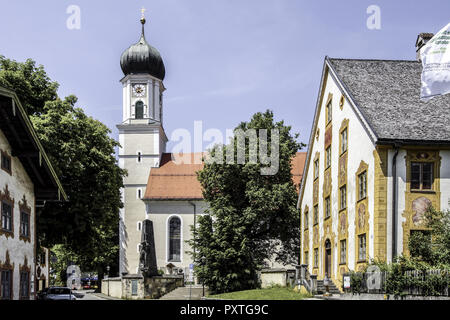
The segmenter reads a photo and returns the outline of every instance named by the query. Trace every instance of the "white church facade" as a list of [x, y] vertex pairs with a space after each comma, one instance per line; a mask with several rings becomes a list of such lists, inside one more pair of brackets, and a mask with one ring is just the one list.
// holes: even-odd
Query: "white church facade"
[[[119, 131], [119, 165], [128, 171], [128, 176], [124, 178], [124, 187], [122, 191], [122, 199], [124, 206], [120, 213], [120, 274], [139, 274], [139, 253], [143, 221], [148, 218], [153, 222], [157, 268], [167, 274], [183, 272], [186, 276], [189, 267], [193, 262], [189, 252], [195, 251], [185, 242], [192, 237], [191, 227], [195, 225], [199, 215], [204, 215], [208, 205], [203, 201], [202, 189], [195, 173], [202, 169], [201, 153], [184, 154], [182, 158], [191, 156], [190, 163], [175, 163], [172, 154], [166, 152], [167, 137], [164, 129], [163, 120], [164, 107], [163, 102], [165, 68], [159, 52], [148, 44], [144, 35], [145, 18], [141, 18], [142, 32], [139, 42], [131, 46], [121, 56], [121, 66], [124, 76], [121, 81], [123, 88], [123, 113], [122, 122], [117, 127]], [[292, 169], [294, 182], [299, 185], [306, 154], [299, 152], [294, 159]]]

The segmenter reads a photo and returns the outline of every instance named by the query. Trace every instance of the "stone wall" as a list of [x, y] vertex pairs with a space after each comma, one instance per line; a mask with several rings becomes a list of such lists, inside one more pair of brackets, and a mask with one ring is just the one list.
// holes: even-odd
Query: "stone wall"
[[172, 275], [156, 276], [144, 279], [141, 275], [129, 274], [121, 277], [102, 279], [102, 293], [116, 298], [136, 300], [134, 299], [158, 299], [162, 296], [179, 287], [184, 286], [184, 276]]
[[295, 270], [288, 270], [281, 268], [273, 268], [271, 269], [263, 269], [260, 274], [261, 286], [263, 288], [267, 288], [276, 285], [283, 286], [283, 287], [288, 285], [293, 286], [295, 281]]
[[184, 286], [184, 277], [177, 275], [166, 275], [162, 276], [157, 276], [145, 279], [145, 298], [153, 299], [157, 299], [166, 294], [172, 291], [178, 287]]
[[110, 278], [106, 279], [102, 279], [102, 286], [101, 290], [102, 294], [108, 295], [112, 297], [118, 298], [122, 298], [122, 279], [120, 278]]

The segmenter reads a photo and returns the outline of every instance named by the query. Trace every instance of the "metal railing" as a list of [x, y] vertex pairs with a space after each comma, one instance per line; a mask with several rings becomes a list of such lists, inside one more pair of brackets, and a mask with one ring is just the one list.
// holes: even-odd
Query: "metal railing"
[[426, 296], [449, 296], [450, 272], [444, 270], [433, 269], [425, 271], [415, 270], [406, 271], [401, 275], [395, 275], [385, 271], [372, 273], [368, 272], [344, 273], [342, 283], [345, 283], [345, 277], [352, 277], [351, 288], [343, 288], [344, 292], [349, 293], [354, 292], [361, 293], [384, 294], [392, 294], [394, 290], [398, 293], [405, 295]]
[[304, 286], [308, 292], [312, 294], [316, 294], [317, 292], [317, 275], [311, 275], [307, 269], [308, 265], [304, 264], [300, 265], [296, 265], [296, 274], [297, 284], [300, 286]]

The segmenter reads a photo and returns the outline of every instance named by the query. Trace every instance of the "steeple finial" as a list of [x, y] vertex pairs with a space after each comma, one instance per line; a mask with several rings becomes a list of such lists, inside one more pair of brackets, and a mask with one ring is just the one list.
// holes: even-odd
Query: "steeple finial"
[[146, 21], [145, 16], [145, 12], [146, 10], [143, 6], [141, 9], [141, 20], [140, 20], [142, 24], [145, 24]]
[[141, 18], [140, 20], [142, 25], [142, 29], [141, 40], [140, 40], [141, 42], [145, 41], [145, 37], [144, 26], [146, 22], [145, 15], [145, 11], [147, 10], [143, 7], [142, 6], [141, 13]]

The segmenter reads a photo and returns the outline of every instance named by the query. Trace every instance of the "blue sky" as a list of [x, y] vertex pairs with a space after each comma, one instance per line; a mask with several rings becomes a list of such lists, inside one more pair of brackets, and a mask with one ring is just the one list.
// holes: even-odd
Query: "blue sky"
[[[399, 59], [416, 59], [414, 46], [417, 34], [421, 32], [436, 32], [449, 22], [450, 1], [405, 1], [356, 0], [326, 1], [277, 0], [151, 0], [105, 1], [65, 0], [13, 1], [1, 0], [0, 23], [0, 54], [19, 61], [30, 58], [43, 65], [52, 79], [60, 83], [59, 96], [74, 94], [79, 98], [78, 105], [90, 115], [106, 124], [117, 138], [116, 124], [121, 121], [122, 111], [120, 55], [129, 46], [138, 41], [140, 34], [140, 9], [143, 5], [147, 9], [146, 39], [160, 51], [166, 67], [164, 117], [164, 125], [168, 138], [176, 128], [185, 128], [193, 133], [194, 120], [203, 120], [203, 129], [218, 128], [225, 134], [225, 129], [234, 127], [241, 121], [248, 120], [254, 112], [272, 109], [277, 119], [282, 119], [300, 134], [300, 141], [308, 141], [318, 91], [324, 56], [348, 58]], [[69, 15], [65, 11], [70, 4], [81, 8], [81, 30], [70, 30], [65, 26]], [[370, 30], [365, 26], [369, 15], [365, 11], [370, 4], [381, 8], [381, 30]], [[169, 143], [168, 150], [175, 144]]]

